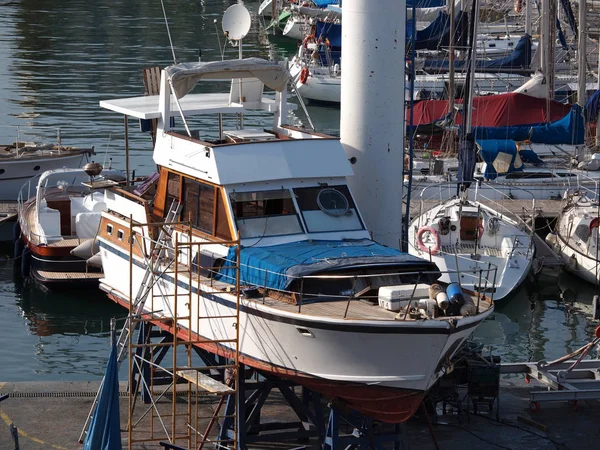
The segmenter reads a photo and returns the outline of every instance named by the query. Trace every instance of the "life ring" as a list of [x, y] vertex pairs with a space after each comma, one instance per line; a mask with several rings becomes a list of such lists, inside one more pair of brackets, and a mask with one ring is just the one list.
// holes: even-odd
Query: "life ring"
[[[433, 227], [429, 226], [422, 226], [418, 231], [416, 235], [417, 243], [420, 250], [426, 253], [433, 255], [437, 254], [440, 250], [440, 238], [438, 232]], [[433, 246], [431, 247], [426, 246], [423, 242], [422, 235], [427, 232], [433, 236], [435, 242]]]
[[316, 43], [316, 38], [314, 34], [310, 34], [312, 35], [307, 35], [303, 40], [302, 44], [304, 48], [307, 48], [309, 42], [310, 43]]
[[305, 84], [307, 82], [309, 75], [309, 69], [306, 67], [305, 67], [301, 70], [299, 80], [302, 84]]

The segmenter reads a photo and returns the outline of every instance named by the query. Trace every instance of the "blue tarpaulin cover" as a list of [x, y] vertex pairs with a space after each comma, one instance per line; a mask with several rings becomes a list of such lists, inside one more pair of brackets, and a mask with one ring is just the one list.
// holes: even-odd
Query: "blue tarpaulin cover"
[[407, 8], [412, 8], [414, 3], [415, 8], [429, 8], [434, 7], [445, 6], [446, 4], [446, 0], [407, 0], [406, 3]]
[[[480, 155], [486, 164], [486, 168], [484, 173], [484, 177], [491, 180], [496, 179], [499, 174], [514, 172], [523, 169], [515, 167], [515, 162], [521, 161], [517, 151], [517, 147], [515, 142], [510, 140], [478, 140], [477, 143], [480, 148]], [[495, 166], [500, 167], [500, 163], [505, 166], [505, 170], [497, 170]]]
[[478, 140], [508, 140], [521, 141], [528, 140], [534, 143], [549, 144], [557, 144], [576, 145], [583, 144], [585, 139], [585, 125], [581, 107], [574, 104], [568, 114], [561, 119], [547, 124], [537, 124], [521, 125], [502, 127], [477, 127], [473, 128], [473, 132]]
[[120, 412], [119, 409], [119, 392], [117, 350], [116, 344], [113, 344], [110, 354], [105, 375], [94, 414], [89, 427], [83, 447], [83, 450], [121, 450]]
[[596, 121], [598, 114], [600, 103], [600, 90], [596, 90], [588, 100], [585, 106], [586, 112], [586, 120], [589, 122]]
[[341, 48], [342, 42], [341, 28], [341, 24], [329, 23], [320, 21], [316, 21], [316, 33], [315, 37], [322, 40], [324, 43], [325, 38], [329, 39], [330, 46], [333, 48]]
[[[517, 69], [529, 68], [532, 58], [532, 51], [531, 36], [525, 34], [519, 41], [511, 54], [504, 57], [490, 60], [476, 60], [475, 65], [477, 70], [492, 70], [495, 72], [501, 72], [502, 70], [513, 71]], [[447, 59], [441, 60], [424, 60], [424, 69], [428, 71], [447, 71], [449, 67], [449, 62]], [[455, 68], [462, 69], [467, 65], [467, 61], [460, 61], [455, 61]]]
[[340, 3], [340, 1], [338, 0], [312, 0], [316, 7], [321, 8], [322, 8], [326, 7], [330, 5], [336, 5]]
[[[438, 270], [435, 266], [424, 260], [382, 245], [367, 239], [361, 240], [341, 240], [337, 241], [321, 240], [310, 240], [263, 247], [241, 247], [240, 252], [240, 283], [257, 286], [264, 286], [272, 289], [285, 290], [297, 278], [317, 273], [353, 267], [378, 265], [383, 266], [418, 265], [422, 269], [424, 264], [428, 266], [426, 270]], [[235, 278], [235, 270], [234, 265], [226, 261], [216, 278], [225, 282], [233, 282]], [[227, 261], [236, 261], [236, 247], [229, 249]]]

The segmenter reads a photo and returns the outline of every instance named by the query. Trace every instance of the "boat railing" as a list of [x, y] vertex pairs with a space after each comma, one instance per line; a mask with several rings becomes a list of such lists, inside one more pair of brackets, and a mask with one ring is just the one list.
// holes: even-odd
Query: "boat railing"
[[[302, 307], [312, 303], [326, 301], [346, 301], [347, 304], [342, 318], [348, 318], [350, 302], [354, 300], [362, 301], [374, 304], [378, 303], [378, 293], [368, 295], [380, 287], [389, 285], [389, 281], [381, 282], [397, 277], [399, 281], [395, 285], [407, 285], [413, 287], [412, 294], [408, 299], [408, 308], [403, 311], [407, 314], [411, 306], [416, 307], [416, 302], [424, 297], [415, 295], [418, 285], [424, 283], [432, 285], [437, 284], [441, 286], [448, 283], [430, 280], [437, 280], [445, 275], [456, 275], [460, 286], [466, 285], [473, 286], [473, 291], [465, 291], [473, 299], [478, 314], [482, 306], [481, 301], [487, 302], [486, 310], [492, 303], [495, 290], [498, 269], [493, 263], [472, 271], [449, 270], [443, 271], [405, 271], [364, 274], [324, 274], [306, 275], [297, 277], [260, 267], [253, 266], [240, 262], [239, 266], [241, 274], [241, 290], [247, 292], [254, 292], [248, 297], [258, 299], [265, 303], [268, 298], [284, 296], [302, 312]], [[347, 283], [350, 288], [338, 293], [309, 292], [307, 288], [312, 282], [328, 282]], [[270, 287], [267, 282], [270, 277], [285, 277], [287, 288], [283, 289]], [[244, 280], [244, 273], [250, 270], [260, 274], [256, 279], [261, 279], [262, 283], [254, 283]], [[223, 276], [220, 268], [214, 267], [211, 271], [211, 280], [218, 279], [227, 282], [228, 276]], [[224, 260], [224, 266], [229, 264], [228, 260]], [[289, 286], [298, 286], [290, 290]]]
[[581, 174], [577, 174], [577, 185], [565, 193], [565, 199], [568, 203], [573, 196], [577, 196], [581, 198], [585, 198], [591, 201], [597, 201], [600, 197], [600, 180], [592, 178], [587, 175]]

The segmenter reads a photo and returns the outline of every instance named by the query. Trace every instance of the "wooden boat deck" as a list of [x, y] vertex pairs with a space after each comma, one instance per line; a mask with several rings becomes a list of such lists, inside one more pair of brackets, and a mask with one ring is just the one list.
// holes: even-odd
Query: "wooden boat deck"
[[[386, 321], [403, 320], [405, 310], [398, 311], [390, 311], [380, 307], [377, 300], [371, 300], [364, 297], [348, 299], [338, 298], [329, 300], [307, 301], [299, 305], [267, 293], [267, 294], [248, 299], [258, 304], [262, 304], [284, 312], [297, 313], [309, 316], [315, 316], [333, 319], [358, 320], [382, 320]], [[232, 285], [203, 276], [192, 274], [193, 279], [200, 282], [216, 293], [228, 292]], [[188, 272], [188, 267], [180, 263], [177, 268], [181, 274]], [[480, 310], [485, 311], [489, 304], [482, 301], [480, 305]], [[255, 286], [241, 286], [242, 291], [246, 288], [251, 288]], [[405, 320], [417, 320], [408, 315]], [[446, 319], [442, 315], [441, 320]], [[240, 294], [241, 299], [244, 294]]]
[[80, 272], [59, 272], [41, 271], [36, 272], [42, 277], [48, 280], [90, 280], [99, 279], [104, 277], [104, 273], [94, 272], [90, 272], [86, 273]]

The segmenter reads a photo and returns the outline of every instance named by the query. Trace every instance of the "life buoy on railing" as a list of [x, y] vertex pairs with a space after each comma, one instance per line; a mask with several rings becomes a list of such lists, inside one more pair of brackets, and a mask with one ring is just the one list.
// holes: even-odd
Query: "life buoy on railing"
[[310, 34], [312, 35], [307, 35], [303, 40], [302, 44], [304, 48], [307, 48], [308, 44], [311, 43], [316, 43], [316, 38], [314, 34]]
[[309, 69], [306, 67], [305, 67], [301, 70], [299, 80], [302, 84], [305, 84], [307, 82], [309, 75]]
[[[440, 251], [440, 238], [438, 232], [433, 227], [429, 226], [422, 226], [417, 232], [416, 237], [418, 246], [420, 250], [428, 254], [435, 255]], [[434, 240], [434, 245], [431, 247], [426, 246], [423, 241], [423, 236], [426, 232], [430, 233]]]

